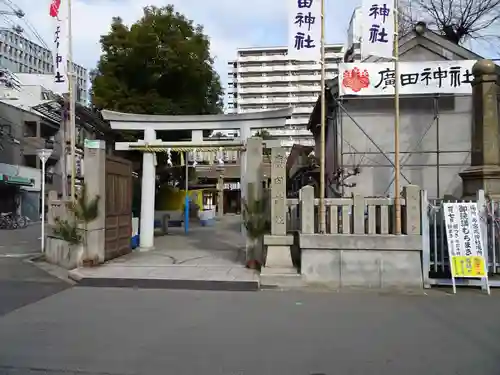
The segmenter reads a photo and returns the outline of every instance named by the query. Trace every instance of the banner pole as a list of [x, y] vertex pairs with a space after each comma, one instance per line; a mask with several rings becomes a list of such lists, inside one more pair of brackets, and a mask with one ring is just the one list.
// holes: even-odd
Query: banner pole
[[400, 134], [400, 107], [399, 88], [400, 84], [399, 79], [399, 31], [398, 33], [399, 23], [398, 0], [394, 0], [394, 56], [395, 62], [394, 67], [395, 79], [394, 88], [395, 86], [394, 97], [395, 104], [394, 135], [394, 171], [395, 175], [394, 184], [394, 195], [395, 217], [395, 234], [400, 235], [401, 233], [401, 212], [400, 189], [400, 142], [399, 138]]
[[72, 4], [71, 0], [67, 0], [68, 20], [67, 19], [68, 35], [68, 75], [69, 83], [68, 87], [69, 91], [69, 106], [70, 128], [71, 165], [71, 199], [76, 200], [76, 120], [75, 79], [73, 61], [73, 52], [72, 29]]
[[320, 202], [319, 212], [320, 216], [319, 221], [319, 233], [326, 234], [326, 220], [325, 197], [325, 180], [326, 144], [326, 99], [325, 94], [326, 90], [325, 67], [325, 0], [321, 0], [321, 61], [320, 60], [321, 68], [321, 116], [320, 139], [320, 187], [319, 196]]

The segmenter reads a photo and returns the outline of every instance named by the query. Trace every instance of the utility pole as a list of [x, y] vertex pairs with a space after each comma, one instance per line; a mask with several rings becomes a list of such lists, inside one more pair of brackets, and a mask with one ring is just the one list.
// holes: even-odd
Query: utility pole
[[399, 23], [398, 0], [394, 0], [394, 23], [395, 27], [394, 34], [395, 32], [394, 43], [394, 52], [395, 64], [394, 68], [395, 78], [395, 94], [394, 98], [395, 102], [394, 140], [394, 163], [395, 167], [394, 192], [395, 220], [395, 234], [401, 234], [401, 212], [400, 189], [400, 149], [399, 145], [400, 121], [400, 108], [399, 85], [400, 87], [399, 78], [399, 31], [398, 33]]
[[325, 234], [326, 232], [326, 219], [325, 196], [325, 180], [326, 144], [326, 99], [325, 94], [326, 90], [325, 69], [325, 0], [321, 0], [321, 57], [320, 61], [321, 67], [321, 115], [320, 138], [320, 186], [319, 197], [320, 201], [319, 212], [320, 215], [319, 220], [319, 232]]
[[75, 78], [73, 62], [73, 53], [72, 30], [72, 0], [67, 0], [68, 12], [68, 61], [69, 95], [69, 120], [70, 128], [69, 135], [70, 133], [71, 156], [71, 198], [72, 200], [76, 199], [76, 117], [75, 84]]

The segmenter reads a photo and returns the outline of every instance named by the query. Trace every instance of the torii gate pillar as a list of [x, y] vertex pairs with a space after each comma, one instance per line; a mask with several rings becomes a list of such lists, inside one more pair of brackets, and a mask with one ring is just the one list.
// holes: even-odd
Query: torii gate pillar
[[[153, 249], [154, 245], [154, 228], [155, 194], [156, 171], [155, 158], [155, 154], [144, 152], [143, 155], [143, 165], [141, 197], [141, 218], [153, 218], [146, 220], [140, 220], [140, 247], [141, 251], [145, 251]], [[149, 143], [156, 141], [156, 130], [147, 127], [144, 131], [144, 141]]]

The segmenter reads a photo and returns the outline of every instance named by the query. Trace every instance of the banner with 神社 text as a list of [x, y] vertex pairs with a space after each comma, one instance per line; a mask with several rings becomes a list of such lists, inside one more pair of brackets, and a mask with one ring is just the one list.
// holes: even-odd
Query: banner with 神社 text
[[[458, 60], [456, 61], [430, 61], [408, 62], [399, 62], [399, 91], [401, 95], [436, 94], [472, 94], [471, 84], [473, 79], [472, 67], [477, 60]], [[339, 63], [339, 96], [351, 95], [362, 96], [371, 96], [394, 95], [395, 75], [393, 62], [385, 62], [381, 63]]]
[[68, 72], [68, 59], [67, 61], [69, 36], [68, 19], [69, 5], [67, 0], [51, 0], [49, 10], [49, 15], [53, 21], [53, 50], [52, 50], [54, 62], [54, 86], [58, 93], [66, 93], [69, 91]]
[[395, 19], [394, 0], [379, 1], [367, 0], [362, 0], [362, 20], [361, 53], [363, 57], [376, 56], [386, 58], [393, 58], [394, 54], [395, 26]]
[[321, 58], [321, 21], [322, 17], [321, 10], [321, 0], [287, 0], [288, 4], [288, 55], [291, 60], [304, 61], [312, 61], [319, 62]]

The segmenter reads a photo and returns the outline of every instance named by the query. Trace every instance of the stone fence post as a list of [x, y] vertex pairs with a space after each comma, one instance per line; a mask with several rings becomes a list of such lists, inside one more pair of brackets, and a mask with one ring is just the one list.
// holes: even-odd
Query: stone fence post
[[405, 209], [406, 217], [405, 225], [403, 229], [403, 233], [407, 235], [421, 235], [421, 213], [420, 190], [419, 186], [413, 185], [408, 185], [403, 188], [403, 196], [405, 200], [405, 204], [404, 209]]
[[300, 224], [301, 234], [314, 234], [315, 230], [315, 221], [314, 190], [314, 186], [304, 186], [300, 191], [299, 199], [300, 215]]

